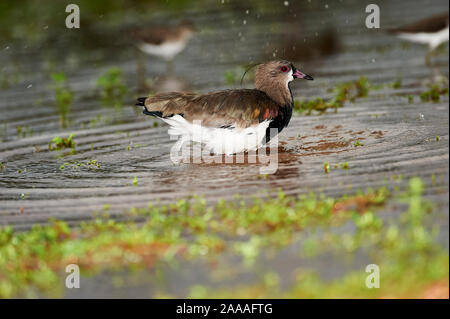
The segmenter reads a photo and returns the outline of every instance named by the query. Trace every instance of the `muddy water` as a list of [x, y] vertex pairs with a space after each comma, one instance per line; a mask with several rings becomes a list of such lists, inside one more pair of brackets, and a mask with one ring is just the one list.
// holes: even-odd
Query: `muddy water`
[[[357, 1], [305, 4], [305, 11], [295, 5], [285, 6], [271, 1], [261, 8], [222, 4], [209, 5], [201, 10], [192, 9], [188, 12], [200, 31], [175, 62], [176, 75], [169, 78], [200, 92], [240, 86], [224, 83], [224, 72], [242, 64], [264, 60], [271, 56], [282, 56], [282, 44], [285, 39], [307, 38], [316, 53], [299, 55], [296, 66], [315, 77], [315, 81], [297, 81], [291, 85], [294, 96], [300, 99], [332, 96], [328, 90], [339, 83], [358, 79], [362, 74], [375, 84], [389, 84], [401, 78], [402, 88], [387, 87], [369, 91], [369, 96], [322, 115], [296, 115], [280, 136], [276, 172], [262, 177], [260, 173], [261, 164], [173, 164], [169, 155], [171, 145], [165, 124], [155, 127], [153, 119], [142, 114], [132, 106], [136, 93], [136, 51], [125, 39], [120, 39], [111, 32], [109, 40], [117, 42], [114, 48], [89, 50], [77, 48], [72, 52], [60, 43], [53, 48], [48, 46], [48, 55], [14, 44], [0, 54], [1, 64], [16, 63], [20, 71], [20, 81], [0, 91], [0, 120], [3, 141], [0, 145], [0, 161], [6, 166], [0, 173], [0, 225], [10, 224], [20, 231], [55, 217], [73, 224], [89, 219], [108, 205], [110, 215], [120, 219], [130, 207], [144, 207], [149, 202], [164, 203], [195, 194], [204, 196], [210, 203], [221, 198], [230, 199], [238, 192], [244, 197], [269, 195], [280, 188], [290, 195], [313, 191], [336, 195], [384, 185], [394, 175], [404, 177], [397, 185], [404, 185], [410, 176], [421, 176], [427, 185], [427, 195], [444, 213], [448, 208], [448, 170], [449, 148], [448, 96], [443, 96], [440, 103], [423, 103], [418, 96], [438, 74], [448, 79], [448, 47], [435, 60], [433, 69], [424, 66], [425, 47], [405, 44], [379, 30], [369, 30], [364, 27], [364, 9]], [[99, 75], [113, 65], [123, 69], [130, 92], [126, 105], [120, 113], [101, 106], [95, 82]], [[416, 1], [416, 6], [399, 1], [379, 1], [382, 12], [382, 28], [396, 26], [424, 16], [423, 6], [427, 7], [427, 15], [448, 10], [448, 2], [442, 1]], [[74, 97], [68, 129], [61, 129], [54, 108], [54, 99], [47, 76], [50, 63], [52, 68], [66, 72]], [[76, 154], [66, 156], [64, 151], [48, 151], [48, 143], [56, 136], [65, 136], [75, 133]], [[155, 80], [166, 77], [164, 62], [146, 57], [145, 64], [147, 78]], [[334, 41], [339, 44], [330, 52], [320, 46], [321, 34], [328, 29], [334, 30]], [[332, 169], [328, 175], [323, 172], [324, 161], [334, 165], [348, 161], [349, 169]], [[61, 170], [60, 166], [66, 162], [85, 163], [94, 159], [100, 164], [100, 168], [73, 165]], [[34, 136], [18, 136], [16, 126], [29, 127]], [[170, 17], [170, 12], [162, 10], [155, 19], [161, 22]], [[197, 265], [187, 265], [183, 271], [194, 275]], [[108, 296], [108, 289], [94, 281], [93, 285]], [[277, 266], [289, 268], [289, 253], [285, 251], [286, 262]], [[409, 103], [407, 95], [414, 95], [414, 103]], [[138, 186], [133, 185], [133, 178], [137, 176]], [[300, 46], [307, 53], [308, 44]], [[448, 234], [448, 221], [443, 232]], [[354, 147], [358, 140], [363, 146]], [[329, 262], [317, 261], [319, 266]], [[45, 57], [51, 55], [51, 64]], [[101, 120], [92, 124], [99, 115]], [[432, 174], [437, 178], [431, 183]]]

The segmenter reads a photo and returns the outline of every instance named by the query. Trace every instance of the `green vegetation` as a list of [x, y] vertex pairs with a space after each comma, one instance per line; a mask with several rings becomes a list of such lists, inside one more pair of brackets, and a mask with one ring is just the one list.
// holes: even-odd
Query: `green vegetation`
[[[389, 84], [374, 85], [369, 82], [366, 77], [361, 76], [358, 80], [337, 85], [332, 91], [334, 95], [331, 99], [325, 100], [321, 98], [317, 98], [310, 100], [294, 100], [294, 110], [309, 116], [314, 113], [323, 114], [329, 109], [333, 109], [336, 110], [344, 106], [346, 102], [355, 102], [356, 99], [366, 97], [371, 89], [375, 90], [387, 87], [398, 89], [402, 87], [402, 80], [398, 79]], [[438, 84], [434, 84], [429, 86], [428, 90], [420, 94], [420, 99], [424, 102], [440, 102], [441, 96], [449, 94], [449, 88]], [[414, 95], [407, 95], [409, 105], [410, 104], [414, 103]]]
[[22, 138], [31, 137], [33, 136], [33, 131], [28, 125], [24, 126], [22, 126], [18, 125], [17, 127], [16, 125], [16, 130], [18, 138]]
[[92, 169], [97, 170], [95, 169], [100, 169], [101, 165], [100, 164], [97, 160], [88, 160], [90, 161], [82, 162], [65, 162], [64, 164], [60, 165], [60, 170], [64, 170], [68, 168], [72, 169], [76, 169], [83, 168]]
[[358, 140], [352, 145], [355, 147], [362, 146], [365, 144], [362, 144], [360, 140]]
[[67, 138], [65, 137], [62, 138], [58, 136], [52, 139], [48, 146], [49, 151], [60, 150], [66, 149], [69, 148], [71, 149], [71, 153], [75, 153], [75, 142], [73, 141], [74, 135], [75, 134], [70, 134]]
[[101, 116], [102, 115], [98, 114], [96, 116], [90, 119], [89, 124], [90, 128], [94, 128], [98, 127], [101, 122]]
[[430, 210], [430, 205], [422, 200], [423, 185], [419, 178], [412, 178], [410, 182], [409, 192], [401, 199], [409, 204], [409, 208], [399, 217], [400, 223], [392, 220], [385, 222], [369, 210], [362, 214], [352, 214], [352, 222], [356, 228], [355, 234], [337, 234], [331, 232], [324, 236], [317, 235], [304, 239], [304, 256], [316, 256], [333, 252], [338, 252], [350, 254], [363, 250], [368, 253], [372, 262], [379, 266], [381, 276], [380, 289], [367, 289], [365, 282], [368, 275], [364, 270], [350, 272], [341, 278], [330, 281], [323, 281], [313, 269], [298, 268], [295, 281], [290, 289], [282, 291], [280, 287], [277, 273], [270, 272], [265, 274], [261, 279], [261, 283], [246, 286], [241, 284], [230, 289], [211, 290], [196, 284], [191, 290], [190, 298], [424, 298], [427, 291], [431, 286], [441, 285], [443, 291], [448, 290], [449, 256], [445, 249], [434, 242], [437, 232], [436, 228], [430, 231], [423, 226], [423, 219]]
[[[192, 201], [181, 200], [171, 205], [129, 210], [130, 219], [148, 217], [144, 224], [100, 219], [82, 223], [80, 227], [71, 229], [63, 221], [53, 221], [50, 226], [35, 226], [28, 232], [14, 233], [11, 227], [5, 227], [0, 230], [0, 297], [11, 297], [24, 290], [29, 285], [45, 290], [55, 287], [58, 280], [57, 273], [70, 263], [77, 263], [81, 269], [88, 272], [108, 268], [117, 268], [129, 266], [149, 267], [158, 261], [169, 262], [176, 256], [189, 259], [204, 256], [205, 252], [215, 255], [227, 249], [240, 255], [249, 263], [256, 256], [252, 246], [256, 242], [259, 249], [269, 245], [287, 245], [294, 233], [305, 227], [324, 222], [337, 221], [350, 218], [352, 214], [347, 207], [351, 201], [358, 199], [364, 203], [361, 207], [373, 207], [383, 204], [388, 197], [385, 188], [374, 192], [370, 191], [363, 195], [338, 199], [316, 197], [312, 194], [298, 197], [289, 197], [280, 192], [277, 198], [263, 200], [256, 199], [248, 206], [243, 203], [219, 201], [214, 207], [208, 207], [203, 199], [197, 198]], [[238, 241], [227, 246], [224, 237], [236, 237]]]
[[2, 173], [5, 169], [6, 167], [1, 161], [0, 163], [0, 170]]
[[[344, 163], [335, 164], [332, 166], [334, 170], [335, 169], [342, 169], [346, 170], [349, 169], [349, 165], [348, 162], [344, 162]], [[324, 167], [325, 173], [329, 173], [331, 170], [331, 165], [327, 162], [325, 162]]]
[[133, 179], [132, 184], [134, 186], [138, 186], [138, 180], [136, 175]]
[[97, 85], [101, 91], [101, 99], [103, 105], [109, 107], [113, 107], [117, 110], [121, 110], [123, 104], [123, 100], [127, 92], [127, 88], [123, 82], [123, 76], [122, 71], [118, 68], [115, 67], [111, 68], [98, 78]]
[[429, 87], [429, 90], [426, 91], [420, 94], [420, 99], [421, 97], [422, 102], [429, 102], [431, 101], [435, 103], [440, 102], [441, 95], [448, 95], [449, 93], [449, 88], [447, 87], [442, 87], [438, 84], [434, 84]]
[[[351, 254], [361, 250], [366, 251], [373, 262], [378, 264], [382, 270], [382, 283], [380, 289], [368, 289], [364, 286], [366, 274], [363, 270], [349, 273], [339, 280], [325, 283], [314, 273], [302, 268], [292, 288], [282, 291], [278, 285], [278, 273], [268, 273], [262, 279], [262, 284], [238, 287], [232, 290], [210, 291], [203, 287], [193, 286], [190, 297], [213, 297], [217, 296], [242, 297], [369, 297], [402, 296], [448, 276], [448, 253], [433, 241], [437, 232], [429, 232], [422, 223], [424, 215], [431, 213], [431, 206], [422, 200], [423, 185], [420, 179], [411, 179], [408, 191], [397, 199], [409, 203], [409, 208], [400, 218], [401, 228], [396, 220], [382, 221], [373, 211], [388, 201], [389, 195], [385, 188], [336, 199], [312, 194], [295, 197], [286, 195], [280, 191], [276, 198], [255, 199], [248, 204], [238, 200], [229, 202], [221, 201], [210, 207], [203, 199], [181, 200], [166, 206], [150, 206], [140, 209], [131, 209], [128, 214], [129, 222], [118, 222], [105, 217], [82, 223], [79, 227], [71, 228], [63, 221], [54, 221], [48, 226], [34, 226], [30, 231], [17, 233], [9, 226], [0, 228], [0, 297], [11, 297], [19, 295], [32, 296], [35, 288], [50, 294], [60, 294], [62, 287], [60, 274], [70, 262], [78, 264], [84, 275], [94, 274], [104, 269], [145, 268], [153, 267], [160, 263], [172, 264], [175, 260], [188, 260], [205, 258], [212, 259], [225, 252], [241, 256], [244, 267], [253, 265], [261, 253], [270, 249], [279, 249], [291, 244], [298, 235], [303, 244], [302, 255], [308, 258], [331, 252], [344, 252]], [[345, 224], [353, 223], [357, 232], [335, 233], [332, 228]], [[134, 224], [133, 219], [140, 221]], [[320, 228], [321, 232], [313, 231]]]
[[326, 102], [321, 98], [315, 98], [317, 99], [303, 101], [295, 100], [294, 101], [294, 108], [297, 112], [304, 113], [307, 115], [311, 115], [313, 111], [319, 112], [321, 114], [326, 112], [329, 108], [333, 108], [336, 110], [337, 108], [343, 106], [336, 103], [333, 102], [335, 101], [330, 101]]
[[401, 78], [396, 79], [392, 84], [391, 87], [395, 89], [398, 89], [402, 87], [402, 82]]
[[334, 91], [334, 97], [328, 101], [318, 98], [311, 100], [307, 100], [303, 101], [295, 100], [294, 103], [294, 110], [301, 113], [305, 113], [307, 115], [311, 115], [314, 111], [320, 114], [325, 113], [329, 108], [334, 109], [336, 112], [338, 108], [343, 107], [346, 102], [354, 102], [356, 98], [360, 98], [367, 97], [371, 86], [370, 82], [368, 81], [366, 77], [361, 76], [358, 80], [337, 85]]
[[55, 95], [56, 103], [56, 108], [58, 113], [60, 117], [60, 124], [63, 129], [67, 126], [67, 117], [70, 111], [73, 99], [73, 94], [68, 86], [66, 77], [64, 73], [52, 73], [51, 78], [53, 82], [53, 87]]
[[[231, 69], [225, 71], [224, 74], [224, 78], [225, 84], [230, 85], [235, 85], [240, 84], [242, 78], [243, 83], [244, 81], [248, 81], [252, 82], [254, 79], [254, 70], [251, 65], [241, 65], [241, 66]], [[245, 77], [243, 79], [243, 77], [245, 73]]]
[[324, 170], [324, 171], [327, 175], [330, 171], [330, 166], [328, 162], [325, 162], [323, 166]]
[[338, 164], [340, 165], [341, 169], [349, 169], [349, 167], [348, 162], [346, 162]]
[[226, 70], [224, 73], [224, 79], [226, 84], [231, 85], [236, 84], [238, 80], [237, 79], [238, 76], [234, 70]]
[[5, 122], [1, 125], [0, 130], [0, 141], [2, 141], [2, 142], [6, 141], [8, 136], [7, 135], [7, 124]]
[[[185, 9], [197, 3], [193, 1], [179, 0], [165, 1], [167, 0], [155, 0], [151, 1], [139, 0], [111, 0], [107, 7], [98, 2], [87, 0], [80, 0], [76, 2], [82, 10], [84, 14], [83, 22], [78, 34], [73, 39], [79, 40], [72, 45], [86, 46], [86, 43], [92, 45], [100, 43], [106, 36], [110, 39], [117, 39], [117, 35], [111, 35], [105, 32], [92, 32], [91, 26], [96, 23], [99, 23], [98, 18], [100, 15], [106, 25], [116, 26], [123, 22], [128, 17], [133, 16], [137, 19], [144, 18], [148, 12], [160, 12], [163, 10], [173, 13], [178, 11], [181, 15]], [[20, 39], [36, 47], [45, 43], [51, 43], [55, 40], [50, 32], [43, 32], [43, 25], [42, 17], [45, 17], [45, 24], [50, 30], [54, 30], [61, 25], [61, 7], [53, 5], [47, 2], [37, 2], [34, 0], [23, 0], [18, 3], [11, 0], [2, 0], [0, 6], [0, 34], [6, 43], [15, 40]], [[62, 8], [64, 13], [66, 2]]]
[[347, 101], [354, 102], [356, 98], [360, 98], [367, 97], [370, 89], [371, 84], [366, 77], [362, 76], [358, 80], [338, 85], [335, 91], [336, 93], [336, 98], [339, 102], [343, 104]]

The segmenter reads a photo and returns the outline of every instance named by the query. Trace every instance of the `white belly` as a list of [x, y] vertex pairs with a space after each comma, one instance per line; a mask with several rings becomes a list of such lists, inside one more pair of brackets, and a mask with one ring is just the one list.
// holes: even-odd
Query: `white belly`
[[175, 42], [167, 42], [160, 45], [154, 45], [146, 43], [141, 42], [138, 46], [144, 53], [161, 57], [167, 60], [171, 60], [185, 48], [186, 43], [183, 41], [179, 41]]
[[231, 129], [227, 128], [217, 128], [202, 126], [201, 123], [188, 123], [181, 115], [176, 115], [171, 118], [162, 119], [170, 125], [168, 132], [170, 136], [177, 136], [185, 141], [190, 141], [204, 144], [207, 150], [217, 155], [222, 154], [229, 155], [249, 151], [256, 150], [265, 144], [265, 138], [266, 130], [269, 125], [270, 121], [265, 121], [253, 126], [243, 129], [235, 128]]
[[449, 41], [449, 26], [447, 28], [437, 32], [433, 33], [427, 33], [423, 32], [419, 33], [399, 33], [398, 36], [402, 39], [413, 42], [424, 44], [428, 44], [431, 50], [433, 50], [441, 44], [445, 42]]

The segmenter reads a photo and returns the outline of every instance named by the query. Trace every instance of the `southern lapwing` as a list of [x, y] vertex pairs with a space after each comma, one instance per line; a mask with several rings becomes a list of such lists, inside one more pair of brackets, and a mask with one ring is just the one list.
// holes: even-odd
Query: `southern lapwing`
[[148, 27], [130, 32], [131, 35], [136, 42], [137, 47], [144, 53], [162, 58], [166, 61], [168, 70], [170, 73], [172, 70], [172, 62], [175, 56], [185, 49], [187, 42], [192, 38], [194, 31], [194, 27], [192, 23], [188, 22], [183, 22], [172, 26], [158, 26]]
[[449, 41], [449, 12], [441, 14], [435, 15], [421, 20], [414, 23], [403, 26], [397, 28], [389, 29], [389, 32], [395, 34], [400, 38], [412, 42], [419, 43], [428, 45], [428, 51], [425, 58], [426, 65], [430, 65], [430, 56], [437, 47], [443, 43]]
[[234, 89], [214, 92], [206, 94], [184, 93], [175, 92], [163, 93], [148, 97], [140, 97], [136, 105], [143, 107], [143, 113], [160, 119], [169, 124], [169, 135], [178, 137], [178, 147], [187, 141], [198, 142], [204, 144], [205, 148], [214, 154], [224, 154], [229, 155], [247, 151], [255, 150], [264, 145], [287, 126], [291, 118], [293, 109], [293, 97], [289, 84], [295, 79], [313, 80], [312, 77], [296, 69], [292, 63], [282, 60], [277, 60], [257, 65], [255, 76], [255, 89]]

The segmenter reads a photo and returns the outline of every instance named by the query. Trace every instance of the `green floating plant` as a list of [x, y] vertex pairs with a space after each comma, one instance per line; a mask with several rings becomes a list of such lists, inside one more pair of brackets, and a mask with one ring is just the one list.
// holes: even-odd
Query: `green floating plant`
[[430, 101], [435, 103], [440, 102], [441, 96], [444, 95], [448, 95], [449, 93], [449, 88], [447, 87], [442, 87], [438, 84], [434, 84], [429, 87], [429, 90], [426, 91], [420, 94], [420, 99], [424, 102], [430, 102]]
[[60, 124], [64, 129], [67, 125], [67, 117], [70, 111], [73, 99], [73, 94], [68, 85], [67, 80], [65, 74], [61, 72], [62, 73], [52, 73], [51, 78], [53, 82], [53, 87], [55, 95], [56, 104], [56, 108], [58, 113], [60, 117]]
[[[195, 296], [207, 291], [206, 297], [225, 295], [245, 298], [266, 297], [286, 297], [290, 298], [311, 297], [368, 297], [399, 296], [448, 277], [448, 253], [435, 240], [436, 234], [429, 230], [424, 221], [425, 217], [432, 212], [430, 204], [422, 198], [425, 186], [419, 178], [411, 178], [408, 191], [399, 193], [395, 198], [384, 188], [336, 198], [312, 194], [289, 196], [280, 191], [276, 197], [259, 198], [246, 202], [239, 200], [227, 201], [221, 200], [214, 204], [207, 204], [204, 199], [196, 197], [191, 200], [179, 200], [168, 205], [129, 209], [127, 221], [115, 221], [105, 215], [109, 210], [109, 205], [105, 205], [99, 213], [103, 218], [85, 221], [78, 227], [71, 227], [63, 221], [52, 221], [47, 225], [37, 225], [25, 232], [14, 232], [10, 226], [0, 227], [0, 297], [12, 297], [32, 291], [36, 288], [46, 293], [57, 287], [62, 287], [60, 274], [68, 264], [77, 263], [84, 275], [95, 274], [105, 269], [152, 268], [157, 262], [170, 264], [177, 260], [211, 259], [222, 254], [236, 254], [242, 257], [242, 264], [236, 258], [236, 266], [252, 267], [263, 252], [292, 245], [293, 239], [300, 235], [305, 249], [299, 252], [311, 257], [336, 253], [352, 254], [362, 250], [366, 251], [371, 261], [379, 265], [382, 273], [381, 289], [367, 289], [364, 284], [367, 273], [362, 269], [349, 273], [333, 282], [323, 281], [313, 273], [308, 273], [306, 269], [300, 269], [290, 288], [282, 289], [278, 286], [278, 274], [274, 272], [263, 275], [263, 286], [238, 286], [223, 290], [195, 289]], [[397, 221], [378, 217], [376, 210], [384, 205], [389, 198], [409, 204]], [[336, 232], [334, 228], [351, 223], [354, 231]]]
[[295, 100], [294, 103], [294, 110], [301, 113], [305, 113], [307, 115], [311, 115], [313, 111], [317, 112], [320, 114], [325, 113], [329, 109], [335, 109], [336, 112], [338, 108], [343, 107], [346, 102], [354, 102], [358, 98], [367, 97], [371, 87], [370, 83], [366, 77], [361, 76], [358, 80], [344, 83], [337, 85], [333, 91], [334, 93], [334, 97], [325, 102], [322, 98], [318, 98], [311, 100], [307, 100], [303, 101]]
[[56, 136], [56, 137], [52, 139], [48, 146], [49, 151], [61, 150], [66, 149], [71, 149], [71, 153], [75, 153], [75, 142], [73, 141], [74, 135], [73, 133], [66, 137], [62, 137]]
[[113, 67], [100, 76], [97, 80], [97, 85], [101, 91], [101, 100], [103, 105], [107, 107], [113, 107], [117, 110], [121, 110], [123, 103], [124, 98], [127, 93], [127, 88], [124, 83], [123, 78], [123, 74], [121, 70], [117, 67]]

